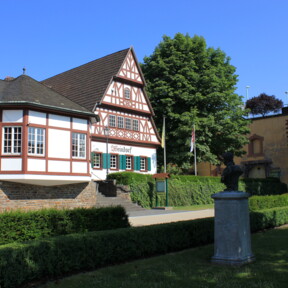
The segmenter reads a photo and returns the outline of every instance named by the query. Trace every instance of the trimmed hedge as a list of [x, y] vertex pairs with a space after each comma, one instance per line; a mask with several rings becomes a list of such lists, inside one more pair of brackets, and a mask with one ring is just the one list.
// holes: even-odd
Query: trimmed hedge
[[128, 217], [123, 207], [119, 206], [117, 207], [93, 208], [86, 209], [84, 208], [79, 208], [71, 210], [66, 210], [46, 209], [26, 212], [20, 211], [5, 212], [0, 215], [0, 245], [17, 241], [25, 241], [29, 240], [61, 235], [91, 231], [107, 230], [120, 228], [129, 227]]
[[[46, 240], [37, 240], [26, 243], [14, 243], [0, 246], [0, 288], [14, 288], [31, 281], [45, 277], [52, 277], [61, 276], [73, 272], [84, 270], [90, 270], [109, 265], [121, 263], [128, 261], [181, 250], [201, 245], [212, 243], [214, 236], [214, 218], [196, 219], [195, 220], [149, 226], [105, 231], [91, 232], [54, 237]], [[251, 229], [253, 232], [288, 223], [288, 207], [271, 209], [250, 213], [250, 217]]]
[[254, 196], [249, 198], [249, 207], [250, 211], [256, 211], [264, 209], [268, 209], [278, 207], [283, 207], [288, 206], [288, 194], [283, 194], [281, 195], [261, 196]]
[[280, 226], [286, 224], [288, 224], [288, 207], [279, 207], [277, 208], [261, 210], [261, 211], [250, 212], [250, 221], [251, 231], [254, 232], [262, 230]]
[[[84, 270], [90, 270], [109, 265], [121, 263], [128, 261], [181, 250], [213, 242], [214, 234], [214, 218], [196, 219], [195, 220], [149, 226], [105, 231], [91, 232], [54, 237], [46, 240], [35, 240], [28, 243], [14, 243], [0, 246], [0, 288], [14, 288], [31, 281], [45, 277], [52, 277], [61, 276], [73, 272]], [[282, 208], [269, 209], [250, 213], [251, 230], [254, 232], [288, 223], [288, 207], [280, 207]]]
[[115, 179], [118, 185], [119, 184], [126, 185], [130, 185], [136, 183], [145, 183], [149, 182], [154, 183], [155, 180], [153, 179], [151, 174], [143, 174], [132, 172], [115, 172], [117, 173], [112, 173], [108, 175], [108, 179], [113, 180], [111, 179]]
[[[219, 181], [221, 177], [184, 175], [171, 175], [168, 186], [169, 196], [169, 206], [183, 206], [207, 204], [213, 203], [211, 195], [225, 189], [225, 185]], [[109, 179], [116, 179], [117, 184], [130, 185], [131, 194], [131, 199], [143, 207], [153, 207], [156, 203], [155, 179], [152, 178], [152, 175], [142, 174], [131, 172], [120, 172], [109, 174]], [[247, 178], [239, 180], [239, 190], [247, 192], [253, 195], [269, 195], [282, 194], [287, 192], [287, 185], [276, 178], [256, 179], [245, 179]], [[165, 197], [164, 193], [158, 193], [157, 198], [158, 196], [159, 205], [165, 205]]]
[[37, 240], [25, 244], [16, 243], [0, 246], [0, 287], [5, 288], [16, 287], [27, 282], [48, 276], [51, 277], [59, 276], [69, 272], [91, 269], [95, 269], [102, 266], [120, 263], [127, 261], [180, 250], [213, 242], [213, 218], [206, 219], [151, 226], [85, 233], [54, 237], [46, 240]]

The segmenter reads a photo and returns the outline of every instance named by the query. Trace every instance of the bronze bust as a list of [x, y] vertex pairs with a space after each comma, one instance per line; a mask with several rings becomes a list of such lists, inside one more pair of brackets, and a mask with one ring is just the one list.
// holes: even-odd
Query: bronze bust
[[238, 191], [238, 182], [239, 178], [243, 173], [242, 169], [237, 164], [236, 166], [233, 160], [234, 156], [232, 152], [227, 152], [222, 155], [222, 157], [223, 161], [226, 166], [226, 167], [223, 171], [221, 177], [221, 182], [225, 184], [227, 188], [223, 191]]

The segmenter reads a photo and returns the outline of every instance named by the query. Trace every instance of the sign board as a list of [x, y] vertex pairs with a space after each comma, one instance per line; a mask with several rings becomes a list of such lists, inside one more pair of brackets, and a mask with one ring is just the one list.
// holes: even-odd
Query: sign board
[[164, 180], [162, 181], [156, 181], [156, 192], [165, 192], [165, 181]]

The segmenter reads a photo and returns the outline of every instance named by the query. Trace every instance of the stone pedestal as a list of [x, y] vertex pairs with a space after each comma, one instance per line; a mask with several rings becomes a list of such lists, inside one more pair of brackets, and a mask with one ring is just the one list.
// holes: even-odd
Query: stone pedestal
[[214, 253], [212, 260], [213, 263], [232, 265], [242, 265], [251, 262], [255, 260], [251, 250], [251, 239], [250, 224], [248, 204], [248, 200], [249, 194], [247, 193], [236, 191], [225, 191], [211, 195], [215, 202], [215, 210]]

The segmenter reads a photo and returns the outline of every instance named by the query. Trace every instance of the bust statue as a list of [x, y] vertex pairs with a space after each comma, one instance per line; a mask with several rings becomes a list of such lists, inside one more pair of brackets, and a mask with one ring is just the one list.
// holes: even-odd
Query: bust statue
[[223, 171], [221, 177], [221, 182], [225, 184], [227, 188], [223, 191], [238, 191], [238, 182], [239, 178], [243, 173], [243, 172], [240, 167], [233, 162], [233, 158], [234, 156], [232, 152], [225, 152], [222, 156], [223, 161], [226, 166], [226, 167]]

